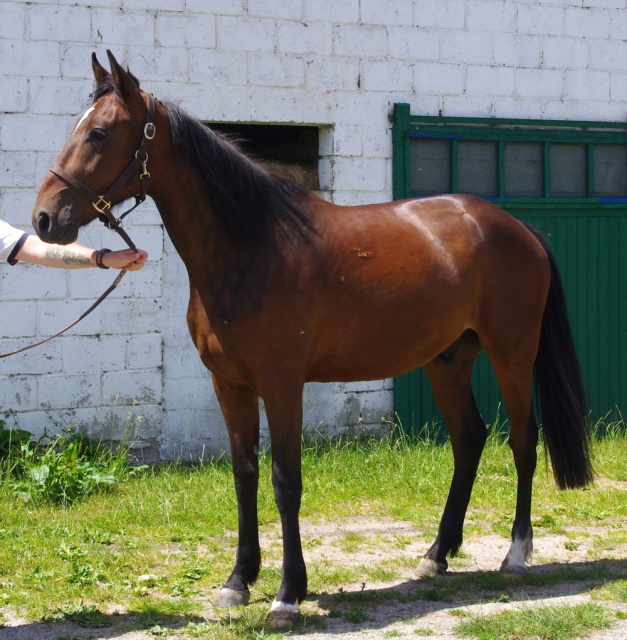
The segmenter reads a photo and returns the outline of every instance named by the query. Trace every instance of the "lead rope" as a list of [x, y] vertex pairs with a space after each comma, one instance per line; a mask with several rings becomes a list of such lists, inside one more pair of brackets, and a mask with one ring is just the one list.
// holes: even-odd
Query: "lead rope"
[[98, 299], [94, 304], [75, 320], [58, 332], [46, 338], [6, 353], [0, 354], [0, 358], [4, 358], [15, 355], [46, 343], [51, 340], [61, 335], [74, 326], [92, 312], [97, 307], [101, 304], [104, 300], [118, 285], [127, 271], [126, 269], [122, 269], [112, 284]]

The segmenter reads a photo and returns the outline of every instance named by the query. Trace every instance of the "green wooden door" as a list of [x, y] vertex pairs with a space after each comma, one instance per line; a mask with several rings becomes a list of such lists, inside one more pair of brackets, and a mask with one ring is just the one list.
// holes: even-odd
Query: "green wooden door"
[[[627, 403], [627, 125], [611, 123], [568, 123], [411, 117], [408, 105], [397, 105], [394, 133], [394, 180], [395, 198], [417, 197], [446, 192], [465, 192], [487, 197], [516, 217], [541, 229], [548, 238], [560, 267], [574, 336], [583, 370], [593, 420], [611, 413], [614, 417]], [[441, 417], [435, 405], [426, 375], [420, 370], [395, 378], [395, 411], [404, 430], [415, 433], [431, 423], [441, 424]], [[486, 423], [507, 418], [489, 362], [483, 354], [475, 367], [473, 386], [479, 408]]]

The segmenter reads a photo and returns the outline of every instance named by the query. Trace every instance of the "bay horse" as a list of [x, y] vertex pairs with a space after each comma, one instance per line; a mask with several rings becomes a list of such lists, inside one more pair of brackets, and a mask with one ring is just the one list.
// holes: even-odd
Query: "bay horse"
[[308, 585], [300, 538], [302, 394], [306, 381], [351, 381], [389, 378], [424, 366], [449, 432], [454, 458], [452, 482], [436, 539], [418, 565], [418, 575], [445, 573], [448, 555], [454, 555], [461, 545], [463, 523], [487, 432], [471, 391], [471, 369], [481, 350], [485, 350], [494, 368], [510, 420], [510, 444], [519, 477], [511, 546], [500, 568], [508, 574], [525, 575], [532, 548], [531, 503], [533, 477], [537, 461], [538, 428], [532, 402], [534, 371], [545, 443], [559, 488], [583, 487], [593, 479], [584, 386], [567, 317], [564, 295], [554, 257], [543, 237], [496, 206], [474, 196], [450, 195], [364, 206], [341, 207], [325, 201], [294, 182], [272, 175], [238, 150], [235, 145], [171, 103], [155, 101], [108, 51], [110, 73], [92, 56], [95, 83], [94, 102], [75, 127], [41, 187], [33, 209], [33, 224], [42, 240], [66, 244], [76, 240], [79, 228], [103, 213], [111, 220], [111, 206], [139, 193], [153, 197], [170, 238], [186, 266], [191, 284], [187, 324], [202, 361], [210, 371], [229, 434], [240, 530], [234, 568], [219, 594], [219, 606], [245, 605], [261, 566], [257, 510], [259, 423], [258, 398], [265, 402], [271, 440], [273, 488], [283, 534], [282, 582], [267, 619], [276, 628], [296, 621]]

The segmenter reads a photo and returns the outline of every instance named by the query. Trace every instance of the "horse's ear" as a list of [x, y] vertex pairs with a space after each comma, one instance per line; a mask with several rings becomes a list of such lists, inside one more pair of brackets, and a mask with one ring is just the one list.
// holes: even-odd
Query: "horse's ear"
[[110, 50], [107, 50], [107, 54], [109, 59], [111, 69], [111, 73], [116, 91], [120, 96], [126, 99], [130, 98], [133, 95], [139, 93], [139, 88], [137, 82], [120, 66]]
[[95, 79], [97, 86], [102, 85], [110, 75], [108, 71], [102, 67], [97, 58], [95, 52], [92, 55], [92, 67]]

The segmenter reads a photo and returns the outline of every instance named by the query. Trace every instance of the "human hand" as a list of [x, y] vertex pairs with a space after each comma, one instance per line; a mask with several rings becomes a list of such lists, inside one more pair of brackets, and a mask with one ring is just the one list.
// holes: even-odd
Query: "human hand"
[[131, 249], [126, 249], [118, 251], [112, 251], [104, 253], [102, 257], [102, 262], [105, 267], [117, 269], [125, 269], [129, 271], [136, 271], [142, 268], [148, 256], [147, 252], [140, 249], [135, 250]]

